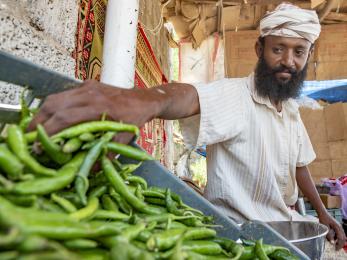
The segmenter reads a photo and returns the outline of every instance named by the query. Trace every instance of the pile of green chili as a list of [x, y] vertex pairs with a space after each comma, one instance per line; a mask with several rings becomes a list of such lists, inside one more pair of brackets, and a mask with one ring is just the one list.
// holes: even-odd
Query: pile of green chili
[[[179, 196], [168, 189], [148, 186], [146, 180], [131, 173], [145, 160], [152, 160], [151, 156], [139, 149], [112, 141], [118, 132], [128, 132], [138, 135], [139, 129], [133, 125], [107, 121], [94, 121], [80, 124], [66, 129], [50, 137], [39, 124], [35, 132], [24, 133], [22, 124], [8, 126], [5, 137], [0, 144], [0, 259], [123, 259], [297, 259], [285, 248], [263, 244], [262, 240], [239, 243], [229, 239], [217, 237], [211, 217], [206, 216], [201, 212], [185, 204]], [[139, 164], [123, 164], [109, 154], [118, 154], [139, 161]]]

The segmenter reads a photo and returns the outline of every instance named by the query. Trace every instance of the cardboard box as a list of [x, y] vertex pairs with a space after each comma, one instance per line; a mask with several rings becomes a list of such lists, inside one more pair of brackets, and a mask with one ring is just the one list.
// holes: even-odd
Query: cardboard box
[[347, 173], [347, 159], [342, 159], [338, 160], [332, 160], [332, 171], [333, 177], [337, 178], [342, 176]]
[[327, 131], [325, 123], [324, 113], [323, 109], [313, 109], [302, 107], [299, 109], [301, 118], [305, 126], [311, 141], [314, 144], [323, 143], [327, 143], [328, 140], [327, 135]]
[[329, 142], [329, 150], [331, 159], [335, 159], [333, 160], [339, 159], [343, 159], [347, 160], [347, 141], [337, 141], [333, 142]]
[[347, 141], [347, 103], [343, 103], [339, 102], [334, 104], [329, 105], [324, 108], [324, 115], [326, 124], [328, 141], [338, 141], [346, 139]]
[[308, 168], [315, 183], [321, 183], [321, 179], [324, 178], [329, 178], [333, 177], [332, 170], [332, 164], [331, 160], [324, 160], [320, 161], [315, 161], [309, 165], [308, 164]]
[[327, 194], [320, 194], [320, 197], [325, 207], [329, 209], [332, 208], [341, 208], [341, 197], [339, 196], [334, 196]]
[[329, 148], [329, 144], [327, 143], [312, 143], [313, 147], [316, 154], [316, 161], [326, 160], [330, 160], [331, 158], [330, 150]]

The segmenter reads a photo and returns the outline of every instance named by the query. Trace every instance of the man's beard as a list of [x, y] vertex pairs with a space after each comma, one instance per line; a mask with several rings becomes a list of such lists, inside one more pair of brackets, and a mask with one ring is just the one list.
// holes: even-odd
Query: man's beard
[[[282, 65], [279, 66], [273, 69], [269, 67], [265, 60], [263, 56], [261, 56], [258, 61], [255, 71], [255, 87], [259, 95], [263, 97], [268, 97], [272, 100], [277, 102], [286, 100], [290, 98], [294, 98], [298, 97], [303, 86], [303, 82], [306, 77], [307, 71], [307, 62], [302, 70], [298, 72], [292, 68], [288, 68]], [[277, 79], [275, 74], [279, 72], [286, 72], [291, 74], [290, 80], [285, 81], [281, 81]]]

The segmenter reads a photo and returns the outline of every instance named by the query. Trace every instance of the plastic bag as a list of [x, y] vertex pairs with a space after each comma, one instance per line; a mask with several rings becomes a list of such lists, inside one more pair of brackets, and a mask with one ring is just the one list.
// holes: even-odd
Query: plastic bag
[[343, 219], [347, 219], [347, 175], [345, 175], [336, 179], [325, 179], [323, 180], [324, 186], [326, 186], [330, 188], [330, 190], [329, 194], [332, 195], [340, 195], [341, 199], [341, 207], [342, 217]]

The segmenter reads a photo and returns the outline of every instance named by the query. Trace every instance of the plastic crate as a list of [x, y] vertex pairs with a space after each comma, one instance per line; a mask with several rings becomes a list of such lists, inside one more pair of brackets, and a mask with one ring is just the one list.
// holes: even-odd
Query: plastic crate
[[[265, 223], [258, 221], [252, 221], [246, 222], [240, 226], [235, 222], [222, 213], [213, 205], [176, 176], [168, 171], [166, 168], [156, 161], [146, 161], [133, 173], [145, 178], [149, 186], [155, 186], [163, 188], [167, 188], [181, 196], [183, 201], [188, 205], [202, 211], [206, 215], [214, 217], [214, 221], [216, 225], [222, 226], [215, 228], [219, 236], [226, 237], [235, 240], [242, 238], [245, 239], [252, 239], [254, 240], [263, 238], [264, 243], [286, 247], [291, 250], [292, 253], [296, 255], [301, 259], [309, 259], [304, 253], [292, 244], [281, 235]], [[137, 163], [129, 159], [120, 157], [119, 160], [124, 163]], [[138, 147], [135, 143], [133, 146]]]

